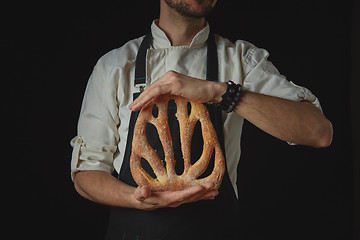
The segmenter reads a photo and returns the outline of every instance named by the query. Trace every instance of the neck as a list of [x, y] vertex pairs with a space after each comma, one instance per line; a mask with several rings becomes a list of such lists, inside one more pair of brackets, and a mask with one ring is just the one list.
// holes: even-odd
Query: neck
[[167, 6], [165, 2], [160, 0], [161, 4], [160, 8], [161, 6], [160, 16], [159, 20], [158, 25], [165, 33], [173, 46], [180, 46], [189, 45], [196, 34], [206, 26], [206, 22], [205, 18], [198, 19], [185, 17], [181, 15], [174, 10]]

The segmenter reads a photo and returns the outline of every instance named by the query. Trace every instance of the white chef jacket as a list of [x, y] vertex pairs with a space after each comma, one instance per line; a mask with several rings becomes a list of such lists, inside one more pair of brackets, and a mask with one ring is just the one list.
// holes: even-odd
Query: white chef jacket
[[[134, 86], [135, 59], [143, 37], [129, 41], [121, 47], [113, 50], [101, 57], [94, 68], [87, 85], [78, 122], [78, 135], [70, 141], [73, 148], [71, 163], [71, 173], [84, 170], [100, 170], [111, 174], [114, 169], [119, 172], [122, 165], [125, 149], [131, 112], [128, 107], [132, 100], [133, 93], [139, 91]], [[306, 88], [296, 85], [281, 75], [271, 62], [267, 60], [269, 54], [266, 50], [258, 48], [248, 42], [239, 40], [234, 43], [223, 37], [215, 35], [215, 39], [217, 46], [219, 69], [219, 82], [225, 82], [231, 80], [242, 85], [245, 90], [278, 97], [296, 101], [309, 101], [321, 109], [318, 99]], [[172, 70], [182, 74], [201, 79], [206, 79], [206, 61], [207, 47], [206, 43], [210, 30], [209, 24], [196, 34], [189, 46], [173, 46], [165, 34], [158, 26], [156, 19], [151, 26], [153, 41], [151, 46], [146, 55], [146, 80], [148, 85], [164, 75], [167, 71]], [[237, 165], [240, 157], [240, 140], [244, 118], [233, 112], [228, 114], [223, 112], [224, 132], [224, 137], [226, 153], [227, 168], [232, 185], [236, 194]]]

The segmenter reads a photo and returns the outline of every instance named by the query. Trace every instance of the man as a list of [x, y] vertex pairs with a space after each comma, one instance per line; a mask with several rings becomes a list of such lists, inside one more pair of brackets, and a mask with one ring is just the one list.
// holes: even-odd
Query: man
[[[238, 41], [234, 44], [227, 40], [210, 32], [210, 28], [205, 19], [216, 4], [216, 0], [160, 0], [160, 19], [153, 22], [150, 34], [127, 43], [122, 47], [106, 54], [98, 62], [90, 78], [85, 94], [78, 126], [78, 136], [73, 139], [72, 174], [75, 187], [78, 193], [89, 200], [112, 206], [107, 239], [236, 239], [236, 195], [236, 168], [240, 155], [240, 139], [243, 119], [246, 119], [266, 132], [282, 140], [292, 143], [320, 147], [330, 146], [332, 139], [332, 125], [322, 114], [318, 99], [308, 90], [286, 80], [267, 59], [269, 53], [244, 41]], [[137, 111], [154, 97], [169, 93], [207, 104], [222, 120], [217, 130], [219, 139], [222, 143], [227, 166], [222, 185], [218, 191], [211, 182], [193, 186], [180, 191], [153, 192], [147, 187], [139, 187], [133, 182], [128, 165], [133, 127]], [[236, 86], [235, 91], [239, 95], [231, 94], [229, 90], [232, 86]], [[114, 169], [119, 174], [118, 179], [111, 175]], [[230, 96], [230, 102], [226, 102], [225, 95]], [[137, 76], [142, 70], [145, 77]], [[221, 112], [220, 107], [229, 113]]]

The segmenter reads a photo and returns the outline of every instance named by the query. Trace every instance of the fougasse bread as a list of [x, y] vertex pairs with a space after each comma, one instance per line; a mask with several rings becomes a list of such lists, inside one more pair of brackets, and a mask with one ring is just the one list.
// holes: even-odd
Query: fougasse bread
[[[130, 160], [130, 167], [132, 175], [136, 183], [140, 186], [148, 186], [153, 191], [172, 191], [181, 190], [195, 184], [202, 184], [206, 182], [213, 182], [216, 189], [220, 187], [225, 170], [225, 161], [224, 156], [217, 138], [216, 132], [210, 119], [209, 113], [205, 105], [201, 103], [189, 100], [179, 96], [169, 95], [161, 95], [147, 104], [141, 109], [135, 125], [133, 136], [132, 149]], [[168, 123], [168, 119], [167, 106], [170, 99], [174, 99], [177, 107], [176, 114], [179, 124], [181, 148], [183, 159], [174, 159], [172, 140]], [[200, 120], [203, 139], [203, 152], [198, 160], [193, 164], [191, 164], [191, 140], [196, 122]], [[153, 124], [156, 128], [164, 150], [166, 168], [156, 152], [147, 141], [146, 130], [147, 123]], [[206, 170], [212, 155], [215, 150], [214, 168], [210, 175], [200, 179], [197, 178]], [[154, 171], [156, 178], [151, 177], [141, 166], [141, 157], [146, 160]], [[175, 161], [184, 161], [184, 170], [182, 174], [178, 175], [175, 170]], [[155, 104], [158, 108], [158, 113], [156, 117], [151, 113]], [[191, 105], [191, 111], [189, 115], [187, 106], [189, 102]]]

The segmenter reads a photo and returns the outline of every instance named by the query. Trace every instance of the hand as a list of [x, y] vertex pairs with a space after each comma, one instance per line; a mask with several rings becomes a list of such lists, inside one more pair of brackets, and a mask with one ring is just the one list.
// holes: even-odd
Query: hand
[[146, 210], [153, 210], [158, 208], [173, 207], [177, 207], [185, 203], [195, 202], [201, 200], [214, 199], [218, 194], [218, 190], [214, 189], [213, 190], [214, 184], [210, 182], [203, 185], [203, 186], [198, 184], [182, 190], [178, 191], [151, 192], [150, 188], [145, 186], [136, 188], [132, 196], [133, 198], [134, 207], [139, 209]]
[[129, 108], [133, 111], [139, 110], [147, 103], [157, 96], [165, 94], [169, 94], [181, 96], [195, 101], [202, 102], [221, 102], [221, 96], [226, 90], [226, 84], [224, 83], [210, 81], [206, 81], [199, 79], [183, 75], [174, 71], [168, 71], [167, 73], [147, 87], [139, 96], [134, 102], [130, 104]]

